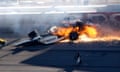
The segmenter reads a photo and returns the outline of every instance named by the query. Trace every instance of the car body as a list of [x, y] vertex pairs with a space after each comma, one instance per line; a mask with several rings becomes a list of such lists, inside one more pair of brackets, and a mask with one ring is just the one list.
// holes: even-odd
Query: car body
[[[22, 40], [14, 44], [14, 45], [18, 47], [19, 46], [23, 46], [35, 44], [48, 44], [46, 45], [51, 44], [58, 42], [59, 42], [59, 41], [64, 39], [64, 37], [60, 37], [53, 35], [49, 33], [44, 35], [39, 35], [36, 30], [33, 31], [28, 34], [28, 37], [30, 38], [24, 39]], [[36, 34], [36, 35], [35, 36], [35, 34]]]
[[45, 44], [51, 44], [56, 43], [62, 40], [66, 39], [70, 39], [71, 41], [76, 40], [79, 38], [79, 35], [85, 34], [90, 37], [95, 37], [96, 35], [96, 31], [92, 25], [85, 24], [80, 22], [76, 22], [76, 25], [71, 26], [67, 27], [55, 26], [51, 27], [48, 31], [49, 32], [44, 35], [40, 35], [37, 30], [35, 30], [31, 31], [28, 35], [29, 39], [25, 39], [15, 44], [15, 46], [20, 46], [32, 44], [36, 43]]

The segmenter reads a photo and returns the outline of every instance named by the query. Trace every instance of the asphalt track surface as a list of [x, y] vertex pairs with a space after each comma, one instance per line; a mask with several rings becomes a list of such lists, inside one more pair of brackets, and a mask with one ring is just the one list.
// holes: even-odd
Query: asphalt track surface
[[[76, 43], [78, 44], [70, 43], [58, 43], [50, 45], [43, 45], [41, 44], [32, 46], [20, 47], [14, 47], [13, 44], [17, 42], [20, 39], [12, 39], [12, 40], [8, 42], [8, 44], [0, 49], [0, 72], [120, 72], [120, 41], [102, 42], [83, 43]], [[75, 57], [78, 52], [80, 53], [81, 61], [81, 63], [80, 64], [76, 64], [76, 60]]]

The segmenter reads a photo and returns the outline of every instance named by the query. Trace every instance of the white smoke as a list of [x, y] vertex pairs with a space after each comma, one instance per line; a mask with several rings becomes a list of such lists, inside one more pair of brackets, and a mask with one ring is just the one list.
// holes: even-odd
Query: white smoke
[[[51, 27], [55, 25], [60, 25], [62, 20], [65, 19], [63, 18], [67, 16], [64, 14], [60, 15], [62, 14], [51, 14], [53, 15], [47, 14], [42, 14], [44, 15], [40, 14], [39, 15], [35, 14], [37, 15], [33, 14], [35, 15], [29, 14], [31, 15], [25, 14], [27, 15], [1, 15], [0, 18], [0, 28], [6, 30], [7, 34], [10, 30], [14, 33], [16, 33], [22, 35], [27, 35], [27, 33], [28, 33], [34, 29], [38, 29], [41, 34], [47, 32], [47, 30]], [[0, 32], [3, 32], [2, 29]]]

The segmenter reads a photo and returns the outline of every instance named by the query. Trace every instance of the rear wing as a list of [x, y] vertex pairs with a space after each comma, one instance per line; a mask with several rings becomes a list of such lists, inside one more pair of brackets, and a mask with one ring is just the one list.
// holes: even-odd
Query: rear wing
[[42, 38], [42, 35], [41, 37], [39, 33], [36, 29], [34, 30], [29, 33], [28, 32], [28, 37], [32, 40], [40, 38]]

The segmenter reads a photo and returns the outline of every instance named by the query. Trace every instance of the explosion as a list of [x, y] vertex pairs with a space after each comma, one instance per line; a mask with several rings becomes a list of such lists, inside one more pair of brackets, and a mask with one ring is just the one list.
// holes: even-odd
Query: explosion
[[52, 32], [52, 34], [62, 37], [66, 38], [60, 42], [68, 42], [72, 41], [76, 43], [83, 42], [88, 42], [103, 41], [109, 41], [116, 40], [120, 40], [120, 37], [118, 36], [111, 36], [113, 35], [105, 36], [99, 36], [99, 34], [101, 34], [99, 30], [98, 32], [98, 29], [96, 25], [84, 24], [78, 23], [80, 24], [74, 25], [76, 26], [62, 27], [56, 27], [54, 28], [54, 32]]

